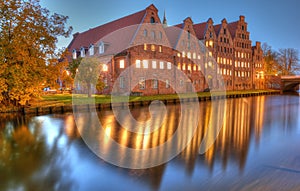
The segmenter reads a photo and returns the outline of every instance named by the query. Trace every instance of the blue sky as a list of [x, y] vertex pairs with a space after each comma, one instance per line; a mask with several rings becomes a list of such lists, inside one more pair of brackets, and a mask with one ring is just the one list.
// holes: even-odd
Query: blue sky
[[[166, 11], [167, 20], [169, 25], [177, 24], [181, 22], [187, 17], [191, 17], [194, 23], [206, 21], [211, 17], [214, 21], [218, 25], [224, 17], [229, 22], [234, 21], [239, 19], [239, 15], [244, 15], [248, 24], [248, 29], [250, 32], [250, 37], [253, 44], [257, 41], [266, 42], [276, 50], [279, 48], [295, 48], [300, 50], [300, 0], [208, 0], [120, 0], [111, 0], [107, 1], [101, 0], [41, 0], [41, 5], [54, 12], [69, 16], [68, 24], [73, 27], [73, 33], [77, 32], [81, 32], [114, 20], [141, 10], [153, 3], [158, 8], [159, 14], [162, 18], [164, 10]], [[65, 39], [59, 38], [58, 47], [67, 47], [72, 38]]]

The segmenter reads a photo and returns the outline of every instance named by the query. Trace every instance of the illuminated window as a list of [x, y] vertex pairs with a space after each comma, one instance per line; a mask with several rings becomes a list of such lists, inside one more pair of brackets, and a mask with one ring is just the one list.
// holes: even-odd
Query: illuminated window
[[209, 42], [209, 46], [212, 47], [213, 47], [213, 41], [211, 39]]
[[196, 64], [194, 64], [193, 69], [195, 72], [197, 69], [197, 68]]
[[226, 58], [223, 58], [223, 64], [226, 64]]
[[209, 67], [212, 67], [212, 62], [210, 60], [208, 63]]
[[220, 57], [217, 57], [217, 62], [220, 63]]
[[162, 46], [159, 46], [159, 52], [162, 52]]
[[147, 49], [147, 44], [145, 42], [144, 47], [145, 52]]
[[141, 61], [140, 60], [136, 60], [136, 68], [141, 68]]
[[138, 86], [139, 84], [139, 89], [145, 89], [146, 84], [145, 83], [145, 78], [144, 77], [140, 77], [139, 82]]
[[108, 70], [108, 66], [105, 64], [103, 64], [102, 68], [104, 72], [107, 72]]
[[158, 80], [157, 79], [153, 79], [152, 85], [153, 83], [153, 89], [157, 89], [158, 87]]
[[196, 59], [196, 53], [194, 51], [193, 55], [193, 59]]
[[182, 53], [182, 54], [183, 59], [186, 55], [184, 50]]
[[212, 52], [209, 52], [209, 56], [212, 57]]
[[207, 68], [207, 63], [205, 63], [205, 68]]
[[157, 68], [157, 62], [153, 60], [152, 63], [152, 68], [155, 69]]
[[198, 71], [202, 70], [201, 69], [201, 65], [198, 65]]
[[151, 51], [155, 51], [155, 45], [152, 44], [151, 47]]
[[189, 63], [188, 68], [188, 70], [191, 71], [191, 65]]
[[177, 67], [180, 71], [181, 69], [181, 64], [179, 62]]
[[199, 54], [198, 57], [199, 61], [201, 58], [201, 56]]
[[207, 48], [209, 46], [209, 42], [207, 40], [205, 45], [206, 45]]
[[187, 56], [190, 60], [191, 58], [191, 53], [189, 52], [188, 51]]
[[186, 65], [184, 63], [182, 66], [182, 70], [186, 70]]
[[160, 61], [160, 69], [164, 69], [164, 62], [162, 61]]
[[148, 67], [148, 60], [143, 60], [143, 68], [147, 69]]
[[226, 75], [226, 69], [224, 67], [223, 72], [223, 74]]
[[171, 69], [172, 65], [171, 62], [167, 62], [167, 69]]
[[125, 67], [125, 63], [123, 58], [122, 60], [119, 61], [119, 66], [120, 68], [124, 68]]
[[177, 53], [177, 57], [180, 57], [180, 53]]

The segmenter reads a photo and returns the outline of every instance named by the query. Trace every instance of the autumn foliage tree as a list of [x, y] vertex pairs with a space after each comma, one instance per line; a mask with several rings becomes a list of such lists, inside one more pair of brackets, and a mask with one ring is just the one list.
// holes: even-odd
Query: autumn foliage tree
[[42, 84], [44, 83], [49, 72], [47, 68], [48, 60], [52, 58], [55, 52], [57, 39], [58, 36], [68, 37], [72, 29], [71, 27], [67, 27], [66, 24], [68, 17], [56, 13], [52, 14], [46, 8], [42, 8], [39, 3], [39, 0], [0, 0], [0, 105], [24, 106], [34, 97], [39, 96]]

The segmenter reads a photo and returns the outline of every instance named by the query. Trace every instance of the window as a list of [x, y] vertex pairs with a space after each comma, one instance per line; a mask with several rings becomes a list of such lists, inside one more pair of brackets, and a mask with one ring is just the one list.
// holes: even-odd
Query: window
[[159, 39], [162, 39], [162, 32], [160, 30], [159, 35]]
[[188, 32], [188, 39], [190, 40], [191, 37], [190, 32], [189, 30]]
[[194, 51], [193, 55], [193, 59], [196, 59], [196, 53]]
[[145, 28], [144, 33], [144, 37], [147, 37], [148, 36], [148, 32]]
[[152, 44], [151, 47], [151, 51], [155, 51], [155, 45]]
[[124, 59], [123, 59], [119, 61], [119, 68], [124, 68], [125, 67], [125, 63]]
[[150, 23], [154, 24], [155, 23], [155, 19], [156, 18], [152, 17], [151, 16]]
[[197, 69], [196, 64], [194, 64], [193, 69], [195, 72]]
[[145, 83], [145, 78], [144, 77], [140, 77], [139, 82], [138, 86], [139, 84], [139, 89], [145, 89], [146, 84]]
[[160, 69], [164, 69], [164, 62], [162, 61], [160, 61]]
[[148, 67], [148, 60], [143, 60], [143, 68], [147, 69]]
[[89, 50], [89, 55], [92, 56], [94, 55], [94, 45], [90, 45]]
[[213, 41], [211, 39], [209, 42], [209, 46], [212, 47], [213, 47]]
[[155, 39], [156, 38], [155, 31], [151, 31], [151, 35], [152, 39]]
[[177, 67], [180, 71], [181, 69], [181, 64], [179, 62]]
[[81, 57], [85, 57], [85, 50], [83, 46], [80, 50], [80, 53]]
[[77, 53], [75, 48], [72, 52], [72, 55], [73, 59], [77, 59]]
[[188, 68], [188, 70], [191, 71], [191, 65], [189, 63]]
[[209, 33], [209, 34], [210, 39], [211, 38], [213, 37], [212, 32]]
[[146, 52], [147, 48], [147, 44], [144, 44], [144, 49]]
[[224, 35], [226, 35], [226, 31], [227, 32], [225, 28], [223, 31]]
[[183, 59], [186, 55], [184, 50], [182, 53], [182, 54]]
[[167, 69], [169, 69], [170, 70], [172, 66], [171, 62], [167, 62]]
[[182, 66], [182, 70], [186, 70], [186, 65], [184, 63]]
[[136, 68], [140, 68], [141, 66], [141, 61], [140, 60], [136, 60]]
[[159, 46], [159, 51], [161, 54], [162, 50], [162, 46]]
[[153, 79], [153, 89], [157, 89], [158, 87], [158, 80], [157, 79]]
[[102, 66], [103, 72], [107, 72], [108, 70], [108, 66], [105, 64]]
[[184, 82], [181, 78], [180, 82], [180, 86], [183, 86], [184, 84]]
[[166, 80], [166, 88], [170, 88], [170, 84], [169, 80]]
[[187, 56], [190, 60], [191, 58], [191, 53], [189, 52], [188, 51]]
[[119, 77], [119, 81], [120, 85], [119, 83], [120, 87], [120, 88], [124, 88], [125, 86], [124, 81], [124, 77], [122, 76]]
[[156, 69], [157, 67], [157, 62], [153, 60], [152, 63], [152, 69]]
[[99, 54], [103, 54], [104, 52], [104, 43], [102, 41], [99, 46]]

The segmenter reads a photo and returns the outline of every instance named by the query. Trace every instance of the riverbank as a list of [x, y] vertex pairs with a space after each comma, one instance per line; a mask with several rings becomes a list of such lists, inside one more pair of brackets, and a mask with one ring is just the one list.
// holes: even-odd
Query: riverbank
[[[19, 112], [23, 114], [33, 114], [37, 115], [44, 114], [60, 113], [69, 112], [73, 111], [73, 109], [83, 111], [88, 111], [92, 109], [100, 110], [103, 109], [108, 109], [112, 107], [112, 101], [111, 96], [105, 95], [95, 95], [91, 98], [87, 98], [86, 95], [82, 95], [76, 94], [77, 95], [67, 94], [56, 94], [54, 95], [45, 95], [41, 97], [41, 99], [33, 101], [30, 106], [26, 107], [20, 111], [17, 111], [11, 108], [7, 108], [7, 112]], [[148, 105], [152, 102], [150, 101], [159, 100], [166, 104], [171, 103], [178, 103], [181, 101], [208, 101], [212, 99], [217, 99], [234, 98], [254, 96], [275, 94], [279, 94], [281, 92], [278, 90], [252, 90], [250, 91], [227, 91], [226, 93], [222, 92], [213, 92], [212, 94], [209, 92], [203, 92], [197, 93], [197, 97], [193, 94], [181, 94], [180, 96], [176, 94], [166, 95], [140, 96], [130, 96], [129, 99], [125, 96], [115, 96], [113, 99], [114, 104], [118, 106], [123, 107], [127, 105], [134, 107]]]

